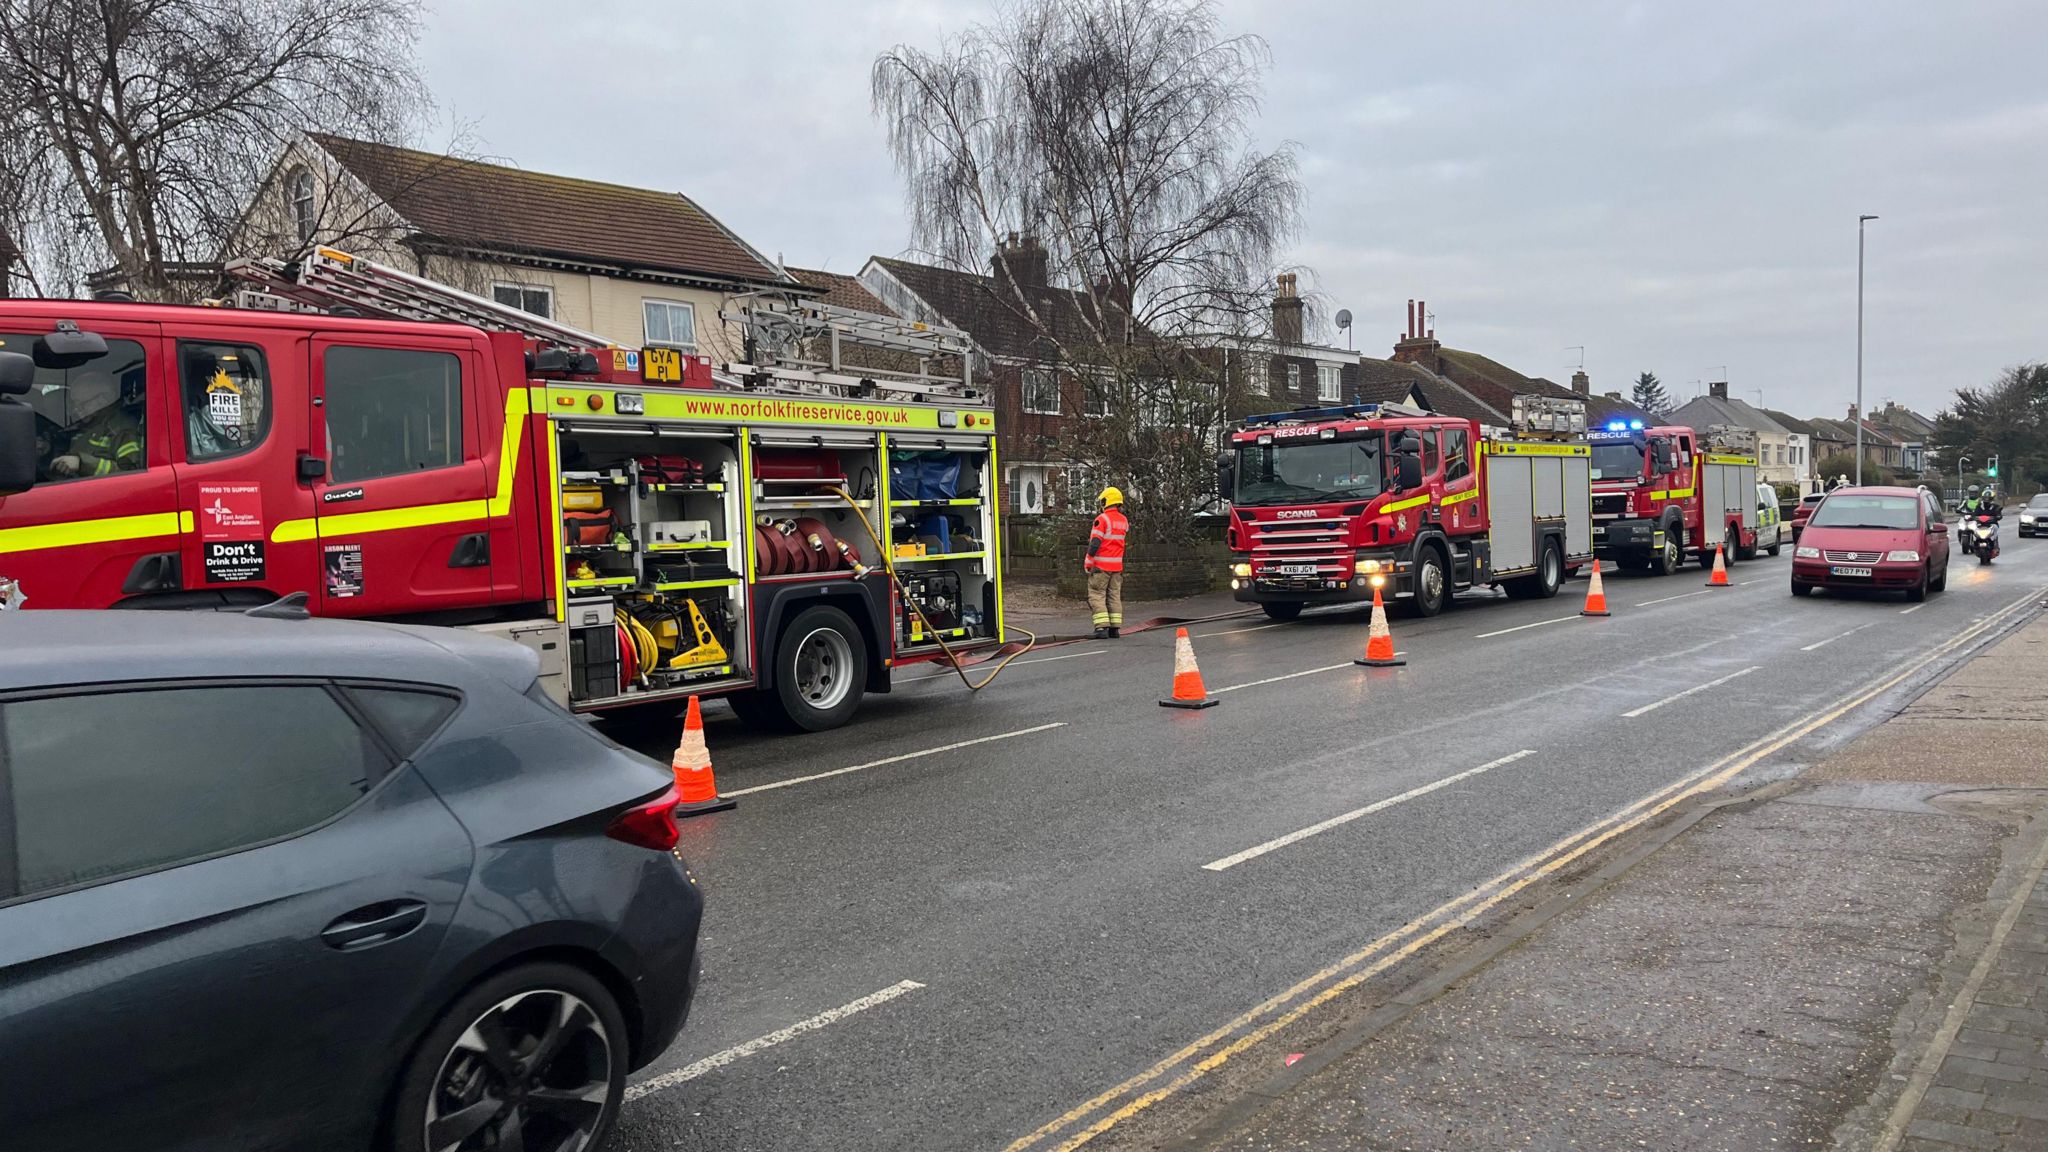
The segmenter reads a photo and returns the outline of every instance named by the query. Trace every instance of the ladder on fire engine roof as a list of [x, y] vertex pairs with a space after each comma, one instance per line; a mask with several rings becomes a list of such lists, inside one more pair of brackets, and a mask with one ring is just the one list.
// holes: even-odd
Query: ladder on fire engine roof
[[[515, 333], [549, 345], [573, 351], [599, 350], [612, 345], [606, 338], [558, 323], [511, 306], [331, 248], [319, 247], [294, 262], [272, 257], [240, 257], [226, 264], [228, 274], [261, 286], [259, 294], [328, 312], [346, 309], [381, 318], [458, 323], [490, 331]], [[263, 307], [264, 300], [248, 301]]]
[[[723, 370], [739, 379], [743, 386], [843, 398], [881, 397], [920, 400], [969, 400], [978, 395], [973, 383], [973, 341], [964, 331], [825, 303], [759, 292], [734, 298], [732, 308], [720, 309], [720, 319], [742, 330], [747, 361], [726, 364]], [[843, 354], [853, 347], [873, 352], [860, 363], [847, 363]]]
[[[972, 341], [964, 332], [812, 301], [755, 293], [735, 298], [737, 311], [720, 310], [721, 319], [741, 325], [752, 362], [727, 364], [715, 375], [722, 385], [758, 392], [843, 399], [878, 398], [938, 401], [974, 399]], [[569, 351], [594, 351], [614, 346], [606, 338], [380, 263], [322, 246], [296, 260], [248, 256], [228, 262], [227, 273], [258, 286], [237, 303], [279, 311], [296, 306], [327, 312], [349, 310], [374, 317], [464, 324], [488, 331], [509, 332]], [[841, 352], [850, 345], [882, 353], [875, 365], [845, 365]]]

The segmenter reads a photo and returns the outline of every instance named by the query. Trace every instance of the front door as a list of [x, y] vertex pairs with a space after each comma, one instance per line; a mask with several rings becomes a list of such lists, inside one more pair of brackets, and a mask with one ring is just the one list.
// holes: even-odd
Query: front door
[[[177, 567], [183, 530], [170, 458], [169, 384], [159, 327], [151, 323], [94, 321], [89, 327], [104, 336], [108, 351], [82, 363], [56, 366], [41, 358], [26, 402], [37, 415], [37, 485], [26, 492], [0, 497], [0, 576], [15, 580], [29, 608], [107, 608], [127, 599], [179, 588]], [[35, 355], [37, 338], [53, 329], [50, 321], [12, 322], [0, 316], [0, 350]]]
[[313, 409], [309, 472], [325, 473], [309, 479], [314, 500], [320, 561], [319, 609], [325, 615], [390, 617], [438, 613], [457, 614], [490, 606], [493, 597], [489, 512], [490, 474], [482, 450], [476, 389], [481, 370], [473, 346], [461, 340], [426, 337], [362, 340], [317, 336], [312, 343]]
[[[0, 700], [0, 762], [8, 765], [12, 804], [0, 804], [0, 841], [12, 841], [0, 878], [0, 1124], [7, 1148], [55, 1152], [147, 1147], [162, 1152], [363, 1147], [358, 1137], [375, 1118], [405, 1020], [422, 995], [474, 861], [469, 836], [408, 763], [395, 763], [326, 685], [302, 681], [158, 683], [143, 689]], [[126, 805], [146, 815], [108, 835], [109, 813]]]

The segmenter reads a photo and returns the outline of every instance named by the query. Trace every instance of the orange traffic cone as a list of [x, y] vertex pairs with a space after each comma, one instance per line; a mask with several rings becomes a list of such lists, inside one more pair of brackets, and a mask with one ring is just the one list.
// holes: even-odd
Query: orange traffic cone
[[1368, 640], [1365, 658], [1354, 661], [1356, 665], [1378, 667], [1404, 666], [1405, 661], [1398, 658], [1388, 626], [1380, 590], [1376, 585], [1374, 589], [1373, 605], [1370, 619]]
[[672, 759], [672, 768], [681, 801], [675, 810], [677, 818], [736, 808], [736, 800], [718, 796], [714, 773], [704, 735], [699, 700], [694, 694], [688, 700], [684, 729], [677, 749]]
[[1726, 587], [1731, 586], [1728, 576], [1723, 551], [1723, 546], [1717, 543], [1710, 578], [1707, 582], [1707, 587]]
[[1198, 669], [1187, 628], [1177, 628], [1175, 643], [1175, 663], [1171, 697], [1158, 702], [1163, 706], [1194, 710], [1214, 706], [1220, 702], [1207, 694]]
[[1592, 562], [1589, 587], [1585, 603], [1581, 613], [1582, 616], [1606, 617], [1611, 615], [1606, 603], [1600, 563], [1597, 559]]

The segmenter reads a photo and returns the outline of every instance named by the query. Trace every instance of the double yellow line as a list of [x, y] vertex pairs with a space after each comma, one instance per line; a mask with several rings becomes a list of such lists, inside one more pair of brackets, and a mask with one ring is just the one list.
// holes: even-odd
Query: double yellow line
[[1907, 681], [1946, 655], [1976, 640], [2037, 599], [2043, 593], [2035, 589], [1960, 632], [1885, 677], [1686, 776], [1520, 862], [1470, 892], [1441, 905], [1288, 988], [1182, 1048], [1141, 1073], [1101, 1093], [1008, 1145], [1004, 1152], [1072, 1152], [1108, 1130], [1182, 1091], [1236, 1056], [1302, 1019], [1310, 1012], [1409, 957], [1605, 843], [1653, 819], [1686, 800], [1719, 787], [1770, 756]]

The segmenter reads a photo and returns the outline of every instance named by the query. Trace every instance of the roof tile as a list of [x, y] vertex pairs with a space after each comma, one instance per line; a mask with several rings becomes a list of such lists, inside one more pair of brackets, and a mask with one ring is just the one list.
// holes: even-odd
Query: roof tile
[[790, 279], [684, 195], [534, 172], [318, 133], [310, 138], [408, 222], [430, 238], [512, 254], [563, 259], [641, 270], [759, 283], [787, 284]]

